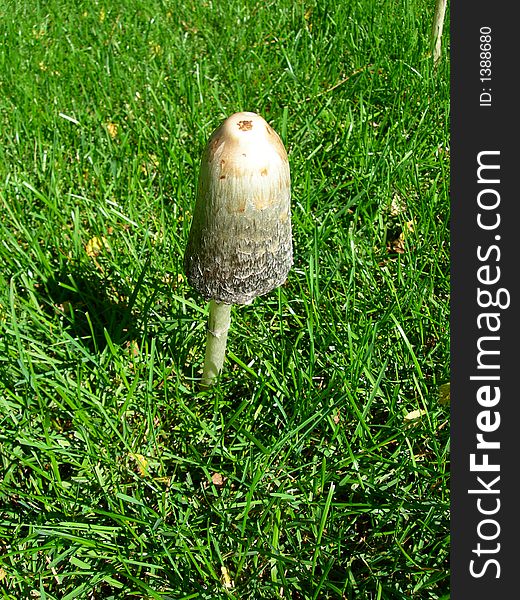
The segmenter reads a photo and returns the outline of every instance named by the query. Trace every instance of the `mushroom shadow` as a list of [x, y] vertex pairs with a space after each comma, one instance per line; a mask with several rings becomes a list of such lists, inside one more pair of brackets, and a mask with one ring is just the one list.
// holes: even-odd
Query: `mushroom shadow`
[[138, 332], [137, 322], [132, 310], [142, 277], [132, 291], [116, 283], [119, 277], [108, 268], [102, 272], [89, 265], [70, 265], [45, 282], [42, 287], [46, 291], [47, 310], [61, 313], [70, 334], [92, 352], [103, 350], [107, 344], [107, 335], [113, 344], [120, 345], [133, 338]]

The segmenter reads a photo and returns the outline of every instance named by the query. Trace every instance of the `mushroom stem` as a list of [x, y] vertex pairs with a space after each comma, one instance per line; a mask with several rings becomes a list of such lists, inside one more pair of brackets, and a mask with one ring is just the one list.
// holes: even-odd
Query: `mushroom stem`
[[225, 355], [228, 331], [230, 326], [231, 316], [231, 305], [218, 302], [212, 299], [209, 305], [209, 313], [207, 334], [206, 351], [202, 378], [200, 384], [202, 388], [208, 388], [213, 384], [223, 365]]

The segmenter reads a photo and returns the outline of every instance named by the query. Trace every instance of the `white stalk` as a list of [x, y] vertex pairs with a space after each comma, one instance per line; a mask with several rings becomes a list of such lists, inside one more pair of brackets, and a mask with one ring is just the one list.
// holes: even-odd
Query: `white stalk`
[[436, 0], [435, 10], [431, 35], [431, 44], [433, 55], [434, 64], [437, 64], [441, 55], [441, 44], [443, 29], [446, 6], [446, 0]]
[[231, 305], [217, 302], [212, 299], [209, 305], [209, 314], [207, 335], [206, 350], [203, 372], [201, 383], [201, 387], [206, 388], [211, 386], [220, 372], [222, 368], [225, 356], [227, 337], [231, 319]]

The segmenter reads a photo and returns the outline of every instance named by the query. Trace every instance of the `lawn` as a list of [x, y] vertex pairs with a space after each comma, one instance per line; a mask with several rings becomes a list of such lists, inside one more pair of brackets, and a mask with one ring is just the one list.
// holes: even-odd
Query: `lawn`
[[[449, 379], [449, 13], [446, 17], [441, 59], [434, 68], [429, 39], [435, 2], [422, 0], [186, 1], [173, 0], [0, 1], [0, 582], [0, 599], [356, 599], [449, 598], [449, 408], [439, 391]], [[257, 111], [281, 134], [291, 166], [294, 264], [284, 285], [246, 306], [233, 306], [226, 361], [217, 385], [200, 391], [208, 307], [183, 274], [183, 256], [191, 222], [200, 157], [210, 133], [231, 113]]]

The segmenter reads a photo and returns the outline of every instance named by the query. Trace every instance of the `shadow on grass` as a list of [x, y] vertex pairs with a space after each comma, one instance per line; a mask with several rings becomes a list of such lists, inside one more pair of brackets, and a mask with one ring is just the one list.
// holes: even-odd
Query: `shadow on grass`
[[118, 275], [108, 268], [98, 269], [90, 265], [74, 265], [62, 270], [44, 283], [49, 310], [53, 310], [61, 314], [65, 325], [71, 335], [91, 351], [95, 352], [103, 350], [109, 341], [115, 345], [121, 345], [138, 335], [138, 324], [132, 310], [148, 263], [146, 263], [133, 290], [129, 290], [117, 283]]
[[43, 284], [40, 291], [49, 312], [60, 316], [67, 332], [91, 353], [101, 353], [108, 345], [121, 346], [137, 341], [140, 346], [152, 347], [152, 339], [159, 356], [171, 357], [175, 364], [175, 371], [180, 373], [189, 381], [193, 376], [193, 369], [187, 356], [189, 351], [184, 338], [194, 318], [184, 313], [178, 301], [171, 297], [171, 291], [169, 286], [149, 276], [150, 258], [137, 268], [130, 285], [121, 283], [121, 276], [110, 265], [99, 268], [92, 264], [70, 265], [58, 272]]

